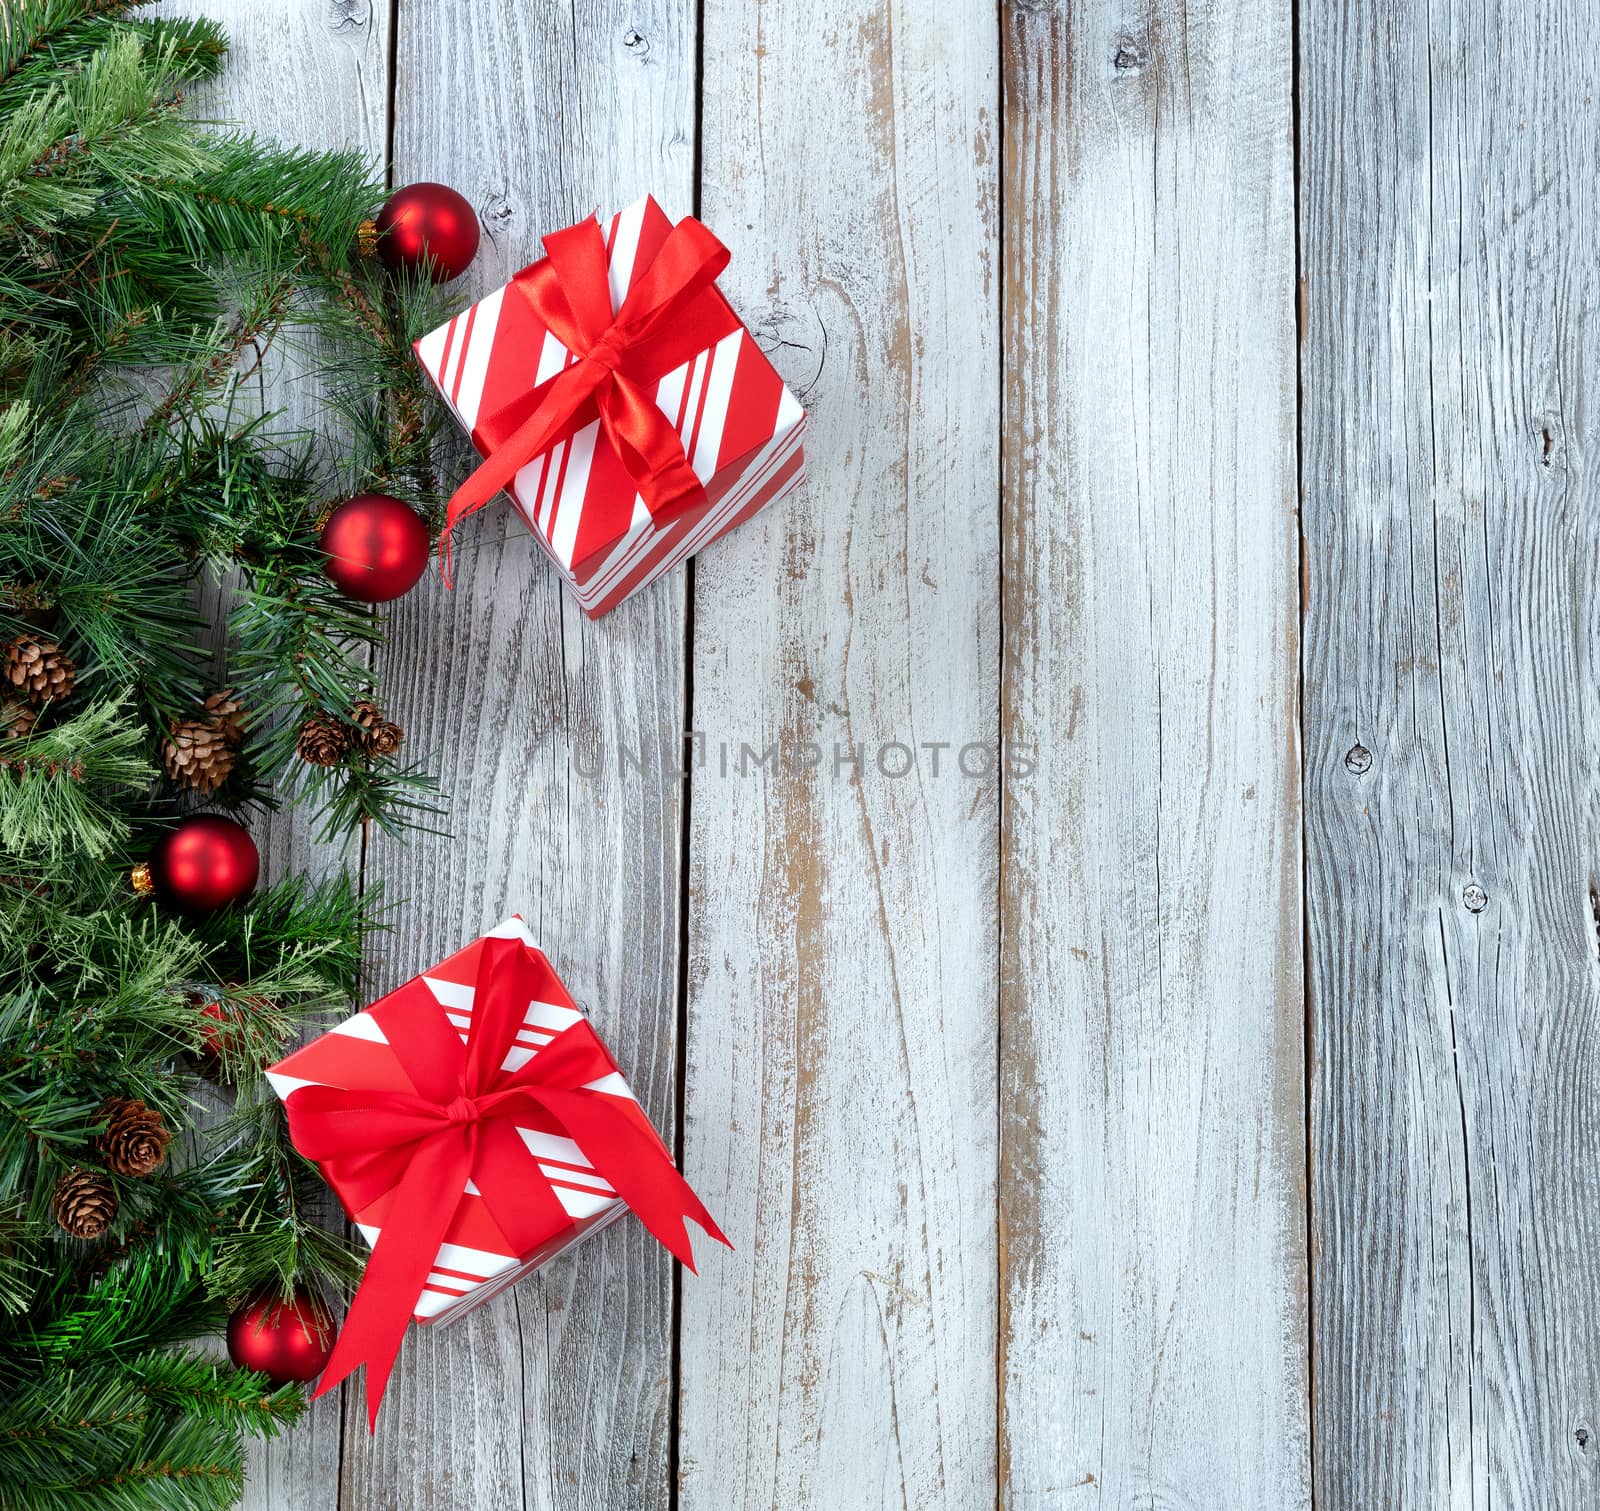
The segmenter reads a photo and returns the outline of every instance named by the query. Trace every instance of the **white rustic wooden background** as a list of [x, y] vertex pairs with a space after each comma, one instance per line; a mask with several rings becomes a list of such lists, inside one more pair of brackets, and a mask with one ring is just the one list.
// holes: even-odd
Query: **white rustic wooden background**
[[[808, 488], [596, 626], [581, 618], [524, 530], [492, 512], [470, 530], [454, 595], [431, 580], [396, 608], [381, 667], [399, 717], [448, 787], [450, 839], [373, 840], [362, 864], [399, 905], [374, 985], [387, 988], [518, 907], [587, 1003], [736, 1247], [681, 1277], [635, 1224], [621, 1225], [448, 1331], [412, 1332], [374, 1439], [354, 1387], [254, 1458], [251, 1508], [1264, 1508], [1562, 1508], [1600, 1505], [1600, 781], [1600, 505], [1594, 481], [1600, 43], [1584, 0], [897, 0], [205, 0], [236, 41], [212, 111], [308, 144], [359, 146], [400, 182], [445, 179], [479, 207], [486, 237], [463, 303], [537, 255], [539, 233], [652, 189], [676, 212], [699, 212], [735, 251], [723, 284], [811, 413]], [[824, 744], [821, 771], [722, 776], [715, 752], [787, 738]], [[954, 751], [1003, 739], [1031, 746], [1032, 776], [963, 778]], [[321, 864], [302, 825], [271, 828], [277, 869]], [[916, 777], [879, 776], [870, 753], [887, 740], [923, 747]], [[705, 734], [711, 761], [682, 784], [670, 774], [686, 728]], [[833, 745], [867, 747], [867, 770], [832, 772]], [[267, 402], [306, 406], [316, 395], [280, 383]]]

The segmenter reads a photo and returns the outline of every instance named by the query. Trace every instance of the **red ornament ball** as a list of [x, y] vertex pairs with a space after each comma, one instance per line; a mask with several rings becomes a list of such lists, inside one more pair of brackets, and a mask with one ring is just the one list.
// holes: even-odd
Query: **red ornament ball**
[[464, 273], [477, 253], [480, 237], [479, 220], [468, 200], [452, 188], [438, 183], [420, 182], [401, 189], [390, 197], [376, 217], [378, 255], [388, 269], [418, 273], [435, 283], [454, 279]]
[[157, 895], [170, 905], [184, 912], [207, 913], [248, 896], [257, 883], [260, 867], [259, 851], [247, 831], [235, 821], [220, 815], [199, 815], [184, 819], [159, 842], [149, 861]]
[[208, 1021], [201, 1026], [202, 1038], [202, 1053], [209, 1058], [217, 1058], [221, 1056], [226, 1029], [226, 1022], [222, 1001], [213, 999], [200, 1007], [200, 1015]]
[[260, 1291], [230, 1316], [226, 1335], [229, 1355], [235, 1366], [263, 1373], [278, 1387], [292, 1381], [308, 1382], [324, 1369], [334, 1345], [335, 1329], [331, 1313], [321, 1299], [303, 1286], [297, 1286], [288, 1302], [275, 1290]]
[[232, 1048], [239, 1036], [238, 1025], [228, 1014], [221, 1000], [210, 1000], [199, 1008], [200, 1016], [206, 1020], [201, 1026], [201, 1056], [209, 1069], [220, 1068], [228, 1050]]
[[346, 596], [366, 603], [382, 603], [400, 597], [414, 586], [426, 569], [432, 548], [426, 526], [416, 512], [401, 500], [385, 494], [369, 493], [353, 497], [333, 510], [322, 529], [321, 542], [327, 575]]

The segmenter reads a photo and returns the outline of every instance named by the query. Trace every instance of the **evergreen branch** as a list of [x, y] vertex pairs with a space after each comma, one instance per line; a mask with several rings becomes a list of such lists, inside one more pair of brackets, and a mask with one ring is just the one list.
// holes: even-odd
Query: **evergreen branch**
[[91, 210], [99, 191], [87, 178], [92, 171], [117, 185], [153, 172], [182, 176], [202, 171], [210, 156], [176, 113], [182, 96], [170, 87], [173, 64], [171, 41], [157, 41], [149, 57], [144, 39], [132, 31], [119, 31], [94, 53], [80, 71], [68, 74], [15, 110], [0, 134], [0, 217], [36, 220], [47, 226], [63, 216]]
[[[295, 1152], [261, 1074], [308, 1025], [347, 1010], [380, 905], [343, 873], [320, 883], [294, 878], [199, 920], [136, 896], [128, 868], [201, 795], [223, 811], [290, 798], [319, 806], [328, 836], [417, 821], [432, 811], [428, 777], [351, 740], [338, 768], [310, 768], [295, 754], [299, 729], [312, 712], [351, 724], [356, 701], [372, 694], [369, 649], [383, 634], [377, 615], [342, 598], [324, 574], [317, 527], [327, 501], [382, 484], [438, 516], [433, 450], [448, 426], [411, 359], [410, 342], [437, 319], [437, 294], [418, 281], [392, 282], [357, 250], [357, 230], [382, 193], [369, 164], [351, 154], [307, 152], [202, 129], [178, 111], [185, 83], [215, 70], [224, 41], [210, 21], [132, 20], [129, 0], [9, 0], [0, 41], [0, 645], [26, 632], [59, 641], [77, 669], [68, 697], [10, 712], [0, 744], [0, 1507], [220, 1507], [239, 1492], [245, 1434], [271, 1435], [302, 1408], [302, 1396], [188, 1352], [246, 1292], [315, 1280], [342, 1288], [362, 1269], [317, 1172]], [[141, 1101], [176, 1134], [165, 1164], [140, 1178], [120, 1173], [107, 1144], [111, 1099]], [[323, 396], [313, 425], [253, 414], [248, 380], [270, 351]], [[221, 683], [230, 729], [210, 768], [178, 762], [169, 741]], [[59, 1179], [71, 1170], [111, 1214], [102, 1233], [53, 1209]], [[232, 600], [225, 670], [210, 605]], [[237, 1106], [220, 1121], [202, 1113], [221, 1097], [211, 1078], [231, 1086]]]
[[132, 1445], [130, 1454], [118, 1464], [75, 1474], [64, 1482], [33, 1486], [34, 1504], [45, 1511], [105, 1506], [109, 1496], [118, 1504], [164, 1511], [177, 1507], [221, 1510], [233, 1504], [243, 1486], [243, 1450], [238, 1431], [213, 1421], [187, 1416], [179, 1418], [151, 1417]]
[[154, 1351], [129, 1363], [128, 1374], [142, 1392], [146, 1409], [180, 1410], [230, 1425], [244, 1424], [259, 1435], [272, 1436], [302, 1416], [306, 1402], [298, 1385], [275, 1387], [257, 1372], [222, 1366], [214, 1361], [186, 1354]]
[[59, 48], [75, 28], [89, 22], [120, 16], [146, 2], [142, 0], [18, 0], [8, 10], [5, 29], [0, 30], [0, 85], [6, 85], [25, 67], [48, 56], [53, 65], [60, 67]]
[[56, 856], [68, 845], [89, 856], [102, 856], [128, 835], [129, 825], [116, 805], [117, 794], [138, 791], [146, 785], [152, 774], [141, 753], [142, 735], [127, 722], [121, 698], [100, 701], [68, 721], [25, 739], [0, 741], [0, 782], [5, 792], [0, 807], [0, 846], [15, 852], [43, 851]]
[[234, 371], [238, 360], [247, 349], [256, 348], [258, 366], [261, 351], [286, 318], [293, 285], [283, 277], [256, 306], [241, 313], [219, 340], [215, 349], [201, 366], [196, 367], [173, 383], [165, 397], [152, 411], [144, 427], [146, 433], [165, 427], [178, 415], [183, 414], [204, 394], [215, 391], [226, 380], [236, 381], [247, 375]]
[[420, 765], [399, 766], [384, 761], [353, 761], [332, 769], [315, 769], [306, 782], [308, 790], [319, 799], [324, 821], [318, 840], [327, 844], [371, 824], [386, 834], [398, 836], [403, 828], [441, 835], [447, 832], [423, 822], [445, 811], [436, 801], [438, 784]]

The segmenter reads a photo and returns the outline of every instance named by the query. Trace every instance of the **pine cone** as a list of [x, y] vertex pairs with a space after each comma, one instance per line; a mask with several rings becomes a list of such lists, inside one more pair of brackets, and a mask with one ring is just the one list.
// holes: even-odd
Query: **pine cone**
[[168, 774], [175, 782], [204, 794], [213, 792], [231, 774], [236, 758], [235, 751], [222, 726], [203, 719], [173, 721], [170, 734], [162, 748], [163, 763]]
[[62, 1176], [55, 1189], [52, 1201], [53, 1212], [60, 1226], [73, 1237], [84, 1240], [96, 1238], [104, 1232], [116, 1215], [118, 1205], [114, 1189], [105, 1175], [95, 1170], [73, 1169]]
[[38, 704], [48, 700], [65, 698], [72, 692], [77, 668], [56, 642], [40, 635], [24, 633], [9, 644], [5, 653], [3, 669], [4, 680], [31, 702]]
[[301, 727], [297, 740], [297, 750], [301, 758], [310, 764], [327, 767], [337, 765], [349, 744], [345, 726], [319, 712], [310, 716]]
[[237, 748], [244, 739], [244, 709], [229, 689], [207, 695], [201, 714], [193, 718], [172, 722], [169, 736], [162, 746], [163, 763], [168, 774], [174, 781], [205, 794], [211, 793], [229, 776], [235, 763]]
[[236, 747], [242, 744], [245, 736], [248, 719], [247, 711], [231, 689], [224, 689], [209, 694], [204, 701], [205, 715], [221, 729], [229, 744]]
[[150, 1175], [163, 1164], [172, 1135], [163, 1122], [159, 1113], [140, 1100], [116, 1098], [108, 1101], [101, 1110], [107, 1121], [107, 1128], [100, 1140], [100, 1149], [109, 1168], [118, 1175], [137, 1178]]
[[394, 753], [403, 742], [404, 731], [398, 724], [385, 720], [377, 703], [369, 699], [361, 699], [352, 706], [351, 717], [357, 729], [352, 742], [364, 753], [371, 756], [386, 756]]
[[20, 700], [0, 699], [0, 739], [25, 739], [31, 734], [38, 716], [37, 712], [31, 704]]

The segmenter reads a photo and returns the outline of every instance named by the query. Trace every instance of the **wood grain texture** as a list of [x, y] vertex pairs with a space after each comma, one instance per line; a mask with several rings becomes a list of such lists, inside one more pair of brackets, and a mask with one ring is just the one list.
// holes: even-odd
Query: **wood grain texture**
[[1307, 6], [1301, 9], [1306, 781], [1311, 1003], [1317, 1500], [1326, 1511], [1374, 1507], [1592, 1507], [1600, 1490], [1600, 1326], [1594, 1306], [1600, 1246], [1600, 1119], [1596, 1119], [1600, 832], [1595, 750], [1600, 746], [1600, 536], [1590, 381], [1600, 362], [1595, 175], [1600, 59], [1588, 5], [1463, 4]]
[[[496, 507], [462, 532], [454, 593], [432, 577], [395, 608], [379, 667], [413, 751], [433, 761], [449, 794], [448, 836], [373, 840], [367, 869], [394, 902], [394, 931], [375, 962], [375, 990], [389, 989], [513, 911], [522, 911], [577, 998], [587, 1004], [649, 1113], [670, 1140], [674, 1130], [679, 916], [679, 785], [671, 765], [682, 726], [685, 628], [683, 577], [660, 583], [597, 625], [584, 620], [525, 528]], [[651, 1507], [668, 1502], [673, 1278], [669, 1260], [637, 1224], [618, 1224], [451, 1329], [412, 1329], [373, 1440], [367, 1436], [360, 1389], [347, 1390], [342, 1506]], [[475, 267], [456, 287], [463, 306], [538, 255], [538, 237], [599, 207], [620, 207], [650, 187], [680, 214], [691, 206], [695, 26], [690, 0], [533, 6], [501, 0], [473, 6], [401, 6], [396, 51], [395, 183], [434, 178], [454, 184], [479, 208], [486, 236]], [[621, 744], [645, 753], [644, 772], [620, 770]]]
[[1288, 3], [1082, 0], [1010, 6], [1004, 20], [1005, 136], [1004, 733], [1036, 749], [1036, 774], [1007, 782], [1003, 836], [1001, 1143], [1003, 1504], [1020, 1507], [1296, 1508], [1308, 1505], [1295, 481], [1291, 41]]
[[[238, 124], [284, 142], [322, 148], [358, 148], [380, 161], [387, 141], [388, 7], [309, 0], [266, 6], [246, 0], [183, 0], [161, 7], [167, 13], [213, 16], [225, 25], [231, 43], [227, 62], [218, 79], [196, 90], [189, 105], [195, 115]], [[245, 1511], [325, 1511], [337, 1501], [341, 1434], [341, 1404], [336, 1394], [314, 1404], [296, 1430], [276, 1440], [251, 1444], [243, 1504]], [[291, 874], [359, 863], [358, 853], [316, 843], [316, 817], [305, 808], [253, 815], [250, 826], [262, 853], [264, 886]], [[238, 400], [240, 408], [282, 412], [281, 428], [322, 427], [315, 384], [305, 381], [302, 359], [284, 348], [272, 348]], [[228, 584], [203, 596], [219, 627], [216, 680], [226, 682], [226, 659], [220, 631], [232, 597]], [[329, 1201], [329, 1221], [338, 1221], [337, 1203]]]
[[[723, 285], [809, 410], [808, 487], [700, 556], [695, 579], [693, 714], [708, 756], [692, 783], [684, 1166], [738, 1249], [712, 1250], [681, 1292], [680, 1503], [685, 1508], [973, 1507], [993, 1503], [995, 1479], [995, 1041], [998, 782], [959, 775], [958, 748], [998, 740], [998, 409], [997, 34], [992, 5], [882, 6], [861, 0], [707, 0], [702, 94], [702, 214], [735, 253]], [[915, 774], [886, 777], [876, 762], [890, 740], [916, 749]], [[788, 741], [794, 766], [738, 767], [742, 743], [758, 752]], [[834, 771], [834, 745], [864, 747], [862, 769]], [[800, 770], [799, 744], [822, 745], [818, 769]], [[937, 776], [924, 743], [949, 742]]]

